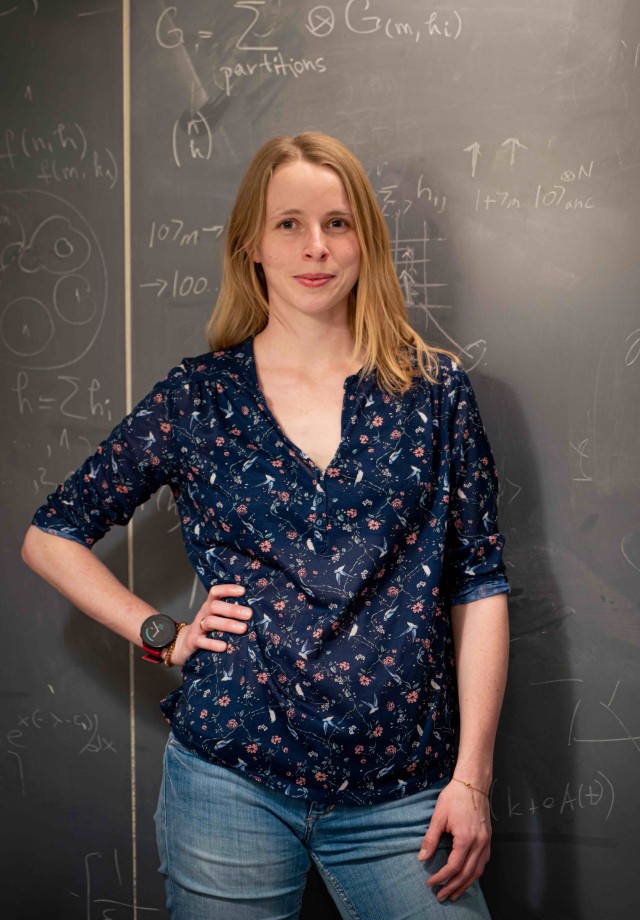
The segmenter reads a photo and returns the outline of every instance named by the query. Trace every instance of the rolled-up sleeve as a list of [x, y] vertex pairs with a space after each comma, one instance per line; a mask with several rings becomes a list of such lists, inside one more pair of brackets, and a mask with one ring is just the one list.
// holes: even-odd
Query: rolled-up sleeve
[[91, 547], [115, 524], [124, 525], [130, 520], [137, 506], [146, 501], [153, 492], [171, 480], [174, 469], [173, 431], [169, 406], [171, 388], [163, 380], [114, 429], [91, 456], [53, 492], [35, 514], [32, 523], [40, 529]]
[[451, 448], [449, 512], [444, 561], [444, 592], [450, 605], [462, 604], [509, 591], [503, 558], [504, 537], [499, 531], [497, 518], [498, 478], [493, 457], [470, 381], [463, 370], [457, 368], [450, 378], [448, 396], [451, 401], [449, 432]]

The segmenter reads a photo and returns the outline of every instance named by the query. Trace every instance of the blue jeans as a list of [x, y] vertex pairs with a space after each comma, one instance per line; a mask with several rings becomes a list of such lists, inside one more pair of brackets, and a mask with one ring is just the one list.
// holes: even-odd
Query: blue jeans
[[455, 902], [439, 903], [425, 881], [447, 861], [451, 840], [443, 838], [434, 859], [424, 864], [416, 858], [443, 783], [409, 797], [365, 806], [325, 805], [291, 797], [264, 787], [241, 772], [211, 764], [190, 753], [170, 735], [165, 754], [163, 781], [155, 820], [161, 862], [160, 871], [166, 878], [167, 904], [173, 920], [296, 920], [300, 909], [307, 872], [313, 860], [343, 919], [359, 920], [491, 920], [477, 882]]

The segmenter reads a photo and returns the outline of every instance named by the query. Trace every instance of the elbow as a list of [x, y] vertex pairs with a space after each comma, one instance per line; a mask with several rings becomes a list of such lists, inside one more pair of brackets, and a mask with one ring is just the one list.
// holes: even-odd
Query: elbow
[[21, 556], [24, 563], [30, 568], [35, 570], [37, 565], [38, 549], [38, 539], [41, 532], [37, 528], [32, 525], [28, 530], [24, 539], [21, 550]]

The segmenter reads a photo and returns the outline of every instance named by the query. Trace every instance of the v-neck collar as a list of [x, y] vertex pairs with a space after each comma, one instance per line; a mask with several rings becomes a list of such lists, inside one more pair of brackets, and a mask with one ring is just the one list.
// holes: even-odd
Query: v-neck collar
[[242, 366], [252, 385], [253, 390], [261, 409], [277, 436], [293, 450], [315, 474], [319, 481], [324, 479], [327, 471], [339, 457], [345, 440], [346, 428], [346, 391], [355, 387], [358, 392], [364, 387], [369, 388], [375, 377], [375, 370], [360, 380], [360, 375], [362, 368], [357, 372], [346, 377], [343, 385], [344, 391], [341, 421], [341, 437], [335, 452], [326, 468], [322, 470], [308, 454], [286, 435], [278, 421], [270, 410], [265, 396], [261, 389], [258, 377], [254, 351], [254, 334], [252, 334], [240, 344], [240, 350], [243, 357]]

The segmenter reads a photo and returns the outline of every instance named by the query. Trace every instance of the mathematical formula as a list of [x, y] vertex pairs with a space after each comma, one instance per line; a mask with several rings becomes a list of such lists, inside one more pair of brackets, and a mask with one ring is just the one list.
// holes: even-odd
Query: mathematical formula
[[7, 126], [0, 140], [0, 162], [5, 161], [13, 171], [20, 160], [32, 161], [35, 168], [35, 178], [46, 186], [91, 181], [105, 184], [109, 190], [113, 190], [119, 181], [119, 170], [116, 158], [109, 147], [98, 148], [91, 143], [81, 125], [77, 122], [69, 123], [59, 122], [53, 129], [37, 133], [25, 127], [17, 130]]
[[22, 795], [26, 797], [28, 791], [24, 763], [24, 758], [30, 746], [40, 736], [47, 735], [47, 744], [52, 740], [58, 740], [60, 744], [67, 745], [70, 739], [76, 750], [78, 756], [104, 754], [110, 756], [117, 753], [114, 743], [102, 733], [98, 714], [80, 711], [69, 713], [56, 712], [47, 708], [35, 708], [18, 716], [15, 725], [6, 732], [7, 755], [14, 760], [17, 766]]
[[495, 822], [514, 821], [527, 818], [538, 813], [546, 813], [555, 816], [572, 815], [584, 810], [596, 810], [605, 822], [609, 819], [613, 811], [615, 799], [615, 792], [612, 782], [604, 773], [598, 770], [590, 777], [581, 782], [575, 780], [558, 784], [554, 790], [533, 791], [520, 785], [512, 784], [496, 779], [492, 786], [490, 800], [492, 817]]
[[[155, 38], [161, 48], [170, 51], [179, 50], [189, 44], [196, 55], [201, 46], [206, 46], [208, 56], [218, 43], [225, 47], [232, 46], [239, 59], [226, 60], [213, 67], [212, 77], [228, 98], [242, 85], [250, 79], [291, 78], [295, 80], [308, 75], [323, 75], [330, 69], [325, 55], [290, 56], [281, 46], [284, 39], [279, 36], [278, 4], [265, 0], [238, 0], [232, 6], [238, 13], [235, 33], [231, 37], [213, 22], [205, 22], [195, 28], [187, 26], [177, 5], [165, 7], [159, 15], [155, 27]], [[345, 4], [332, 6], [327, 4], [317, 5], [306, 14], [300, 10], [299, 31], [321, 42], [340, 28], [347, 35], [368, 37], [376, 35], [391, 42], [409, 42], [415, 44], [426, 41], [455, 42], [463, 33], [463, 16], [456, 10], [425, 9], [422, 13], [413, 13], [413, 19], [385, 15], [381, 5], [372, 0], [349, 0]], [[192, 137], [189, 142], [191, 155], [209, 158]], [[181, 165], [177, 147], [177, 122], [174, 128], [174, 159]], [[210, 133], [207, 121], [201, 112], [196, 115], [204, 121], [202, 138]]]

